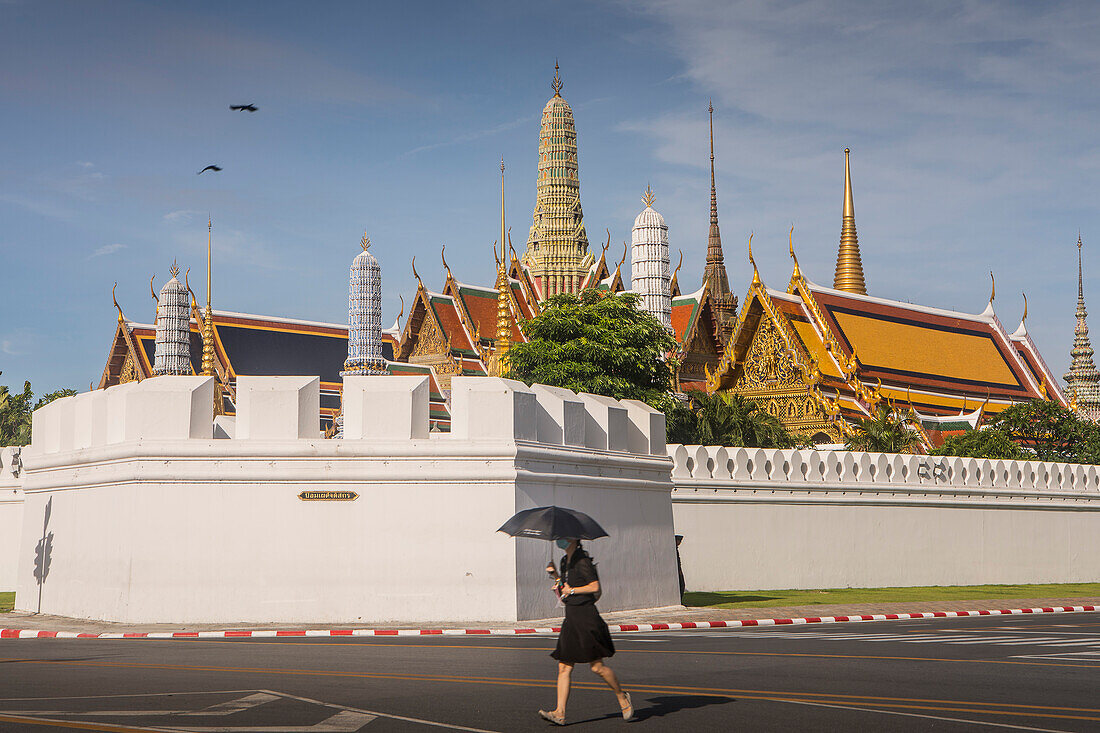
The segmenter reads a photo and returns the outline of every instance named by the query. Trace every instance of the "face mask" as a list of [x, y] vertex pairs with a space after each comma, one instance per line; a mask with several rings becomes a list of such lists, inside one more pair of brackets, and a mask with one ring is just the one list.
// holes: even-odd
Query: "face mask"
[[562, 550], [567, 550], [570, 544], [571, 544], [571, 540], [567, 539], [557, 539], [556, 542], [557, 547]]

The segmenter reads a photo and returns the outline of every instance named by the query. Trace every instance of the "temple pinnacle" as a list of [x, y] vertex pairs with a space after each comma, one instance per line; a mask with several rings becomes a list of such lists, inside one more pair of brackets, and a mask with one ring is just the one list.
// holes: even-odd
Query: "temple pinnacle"
[[714, 161], [713, 104], [708, 100], [710, 155], [710, 216], [706, 260], [704, 275], [704, 285], [713, 300], [720, 325], [723, 339], [732, 333], [737, 309], [737, 298], [730, 290], [725, 266], [718, 220]]
[[857, 294], [867, 295], [856, 229], [849, 159], [850, 149], [845, 148], [845, 177], [841, 235], [834, 279], [834, 289]]
[[1100, 419], [1100, 373], [1095, 366], [1093, 349], [1088, 335], [1087, 314], [1083, 293], [1082, 240], [1079, 234], [1078, 244], [1078, 299], [1076, 311], [1076, 320], [1075, 335], [1071, 354], [1072, 360], [1070, 369], [1063, 377], [1066, 384], [1066, 394], [1077, 413], [1082, 418], [1095, 421]]
[[559, 66], [557, 60], [555, 60], [555, 71], [553, 80], [551, 86], [556, 96], [560, 96], [560, 93], [563, 87], [563, 83], [560, 78], [559, 71]]

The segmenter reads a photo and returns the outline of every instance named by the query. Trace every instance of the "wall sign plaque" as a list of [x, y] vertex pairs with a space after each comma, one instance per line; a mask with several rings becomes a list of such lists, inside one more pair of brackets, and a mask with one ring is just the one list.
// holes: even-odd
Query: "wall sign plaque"
[[359, 495], [353, 491], [323, 491], [317, 490], [311, 491], [307, 490], [299, 493], [298, 498], [304, 501], [353, 501], [357, 499]]

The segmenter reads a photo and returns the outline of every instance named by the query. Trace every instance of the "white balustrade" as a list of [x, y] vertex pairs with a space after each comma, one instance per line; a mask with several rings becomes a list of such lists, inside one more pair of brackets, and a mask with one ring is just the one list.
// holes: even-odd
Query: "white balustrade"
[[1100, 494], [1100, 467], [1092, 465], [961, 457], [833, 451], [752, 448], [669, 444], [666, 451], [673, 460], [672, 476], [675, 483], [717, 482], [714, 487], [735, 489], [741, 486], [768, 486], [822, 484], [828, 488], [856, 488], [860, 491], [905, 487], [988, 492], [1066, 492]]

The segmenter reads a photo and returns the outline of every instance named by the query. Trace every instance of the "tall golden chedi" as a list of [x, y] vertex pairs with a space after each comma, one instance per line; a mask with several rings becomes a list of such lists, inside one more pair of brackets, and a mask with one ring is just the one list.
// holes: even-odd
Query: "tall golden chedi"
[[574, 293], [579, 291], [583, 280], [595, 260], [589, 250], [579, 193], [576, 132], [572, 109], [560, 94], [562, 86], [557, 63], [552, 86], [555, 94], [544, 107], [541, 122], [536, 202], [526, 250], [523, 259], [540, 289], [543, 299], [559, 293]]
[[855, 222], [854, 207], [849, 160], [850, 149], [845, 148], [845, 179], [841, 237], [838, 252], [833, 289], [863, 295], [867, 294], [862, 265]]

